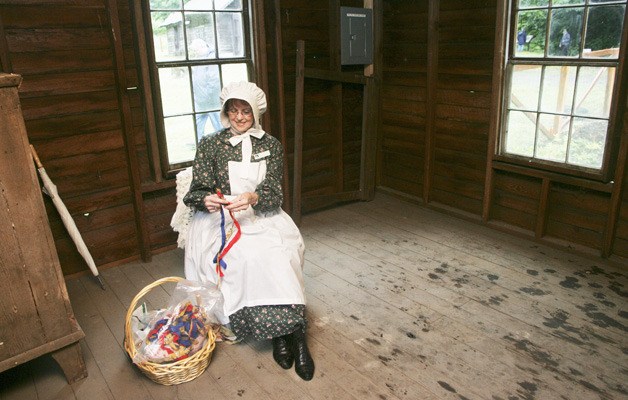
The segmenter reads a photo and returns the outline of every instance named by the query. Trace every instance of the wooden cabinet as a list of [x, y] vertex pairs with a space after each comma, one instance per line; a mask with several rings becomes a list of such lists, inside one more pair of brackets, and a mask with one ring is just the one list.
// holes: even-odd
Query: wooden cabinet
[[45, 354], [50, 353], [61, 367], [70, 383], [87, 376], [86, 368], [78, 341], [85, 336], [74, 317], [46, 213], [37, 174], [32, 159], [17, 92], [22, 77], [12, 74], [0, 74], [0, 372]]

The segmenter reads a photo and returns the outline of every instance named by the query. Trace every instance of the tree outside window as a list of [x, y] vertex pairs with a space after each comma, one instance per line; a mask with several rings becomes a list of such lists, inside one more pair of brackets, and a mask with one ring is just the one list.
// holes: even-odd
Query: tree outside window
[[512, 42], [506, 68], [506, 87], [499, 154], [508, 157], [525, 160], [536, 165], [551, 165], [599, 174], [608, 156], [609, 144], [608, 136], [616, 73], [619, 63], [619, 53], [626, 14], [626, 1], [594, 0], [521, 0], [513, 2], [511, 34]]

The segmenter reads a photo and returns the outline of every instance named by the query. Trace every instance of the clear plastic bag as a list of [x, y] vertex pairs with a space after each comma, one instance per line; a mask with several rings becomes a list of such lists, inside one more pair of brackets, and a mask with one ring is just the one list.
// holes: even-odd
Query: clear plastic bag
[[160, 363], [174, 362], [190, 356], [202, 348], [208, 336], [208, 331], [225, 319], [223, 311], [223, 300], [222, 293], [215, 285], [186, 280], [178, 281], [167, 308], [159, 310], [147, 311], [144, 304], [134, 310], [132, 324], [133, 336], [137, 351], [133, 361], [137, 363], [145, 361]]

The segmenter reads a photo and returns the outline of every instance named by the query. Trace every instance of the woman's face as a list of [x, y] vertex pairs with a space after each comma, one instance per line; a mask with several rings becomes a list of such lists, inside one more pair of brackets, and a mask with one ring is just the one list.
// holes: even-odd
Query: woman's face
[[238, 133], [243, 133], [249, 130], [252, 126], [254, 122], [254, 118], [253, 111], [251, 107], [248, 102], [242, 100], [236, 99], [232, 99], [226, 111], [230, 122], [231, 127], [235, 129]]

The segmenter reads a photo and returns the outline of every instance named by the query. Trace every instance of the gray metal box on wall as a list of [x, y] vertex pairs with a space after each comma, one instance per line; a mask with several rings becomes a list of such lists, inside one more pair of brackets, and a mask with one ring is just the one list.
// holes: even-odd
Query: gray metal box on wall
[[371, 64], [373, 59], [373, 39], [372, 10], [364, 8], [345, 7], [341, 7], [341, 65]]

